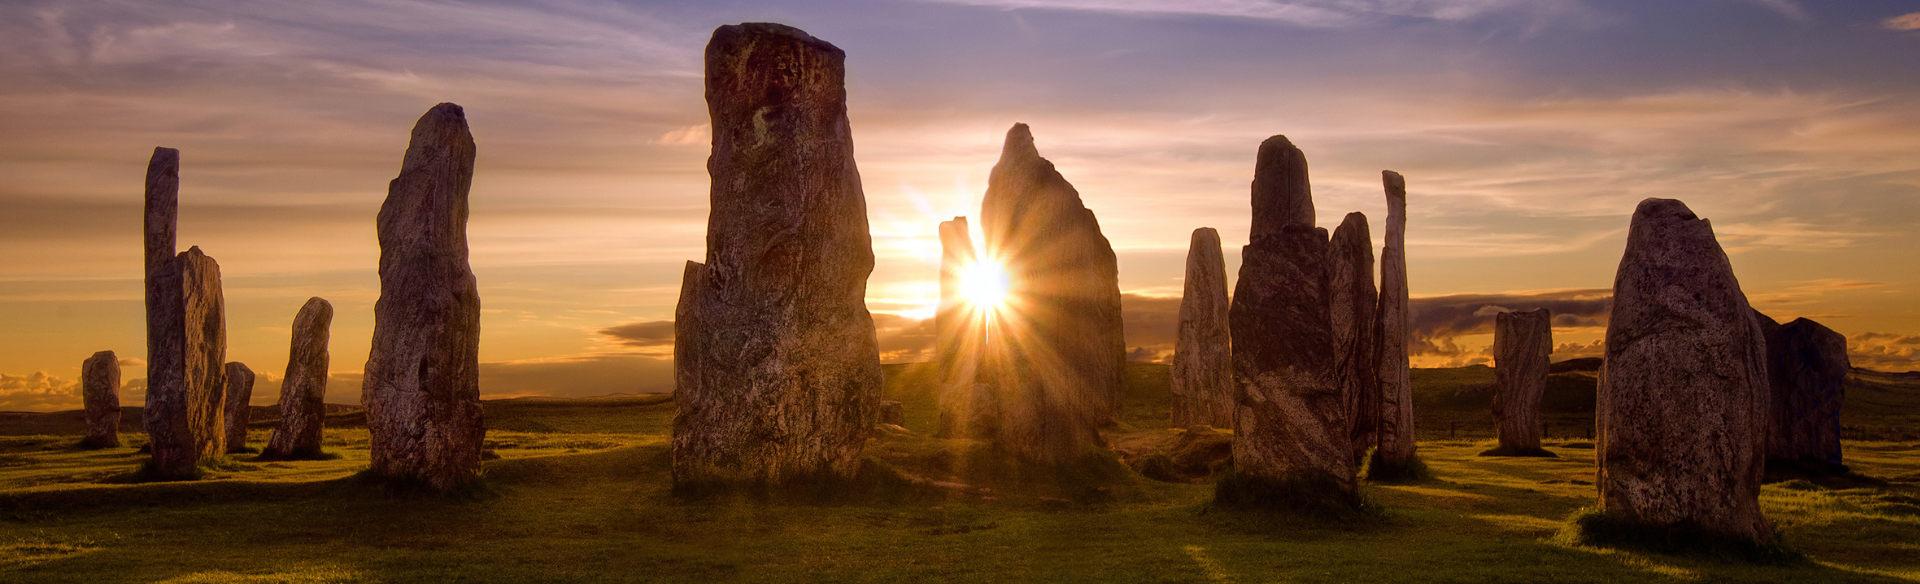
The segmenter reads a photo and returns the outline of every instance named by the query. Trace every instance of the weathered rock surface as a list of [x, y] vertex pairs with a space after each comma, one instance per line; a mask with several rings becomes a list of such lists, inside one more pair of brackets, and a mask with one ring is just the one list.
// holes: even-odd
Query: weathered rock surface
[[1344, 397], [1346, 416], [1354, 460], [1361, 460], [1375, 443], [1380, 399], [1378, 343], [1374, 336], [1378, 333], [1377, 311], [1378, 294], [1374, 286], [1374, 260], [1368, 223], [1364, 214], [1354, 212], [1347, 215], [1331, 238], [1328, 273], [1331, 327], [1334, 346], [1335, 375]]
[[91, 448], [105, 448], [119, 445], [118, 430], [121, 419], [121, 410], [118, 391], [121, 383], [121, 368], [115, 354], [111, 351], [101, 351], [94, 354], [83, 362], [81, 379], [82, 385], [82, 396], [86, 421], [86, 434], [82, 444]]
[[1515, 311], [1497, 313], [1493, 349], [1496, 369], [1497, 387], [1492, 406], [1499, 446], [1492, 455], [1548, 455], [1541, 447], [1540, 405], [1545, 391], [1551, 363], [1550, 355], [1553, 348], [1551, 333], [1551, 314], [1547, 308], [1523, 312]]
[[306, 458], [320, 456], [325, 414], [325, 398], [330, 366], [330, 325], [334, 310], [328, 301], [314, 296], [305, 303], [293, 321], [288, 362], [279, 399], [280, 419], [263, 452], [265, 456], [280, 458]]
[[144, 426], [149, 435], [154, 472], [165, 475], [188, 475], [201, 460], [221, 456], [225, 451], [224, 396], [226, 391], [224, 309], [219, 268], [214, 260], [194, 247], [177, 255], [173, 261], [181, 291], [178, 315], [182, 333], [167, 342], [178, 342], [180, 372], [177, 383], [165, 386], [149, 386], [143, 415]]
[[1254, 231], [1250, 235], [1250, 240], [1276, 233], [1285, 225], [1315, 226], [1316, 218], [1308, 175], [1307, 163], [1304, 154], [1283, 135], [1275, 135], [1262, 142], [1257, 153], [1255, 176], [1252, 185]]
[[1232, 426], [1234, 402], [1230, 335], [1228, 318], [1229, 302], [1221, 240], [1215, 228], [1202, 227], [1193, 232], [1187, 257], [1183, 297], [1180, 305], [1176, 344], [1171, 365], [1171, 386], [1174, 397], [1171, 416], [1173, 427], [1207, 426], [1224, 429]]
[[939, 225], [942, 248], [941, 281], [941, 301], [936, 317], [936, 356], [941, 382], [939, 398], [940, 418], [939, 437], [989, 438], [996, 429], [997, 412], [985, 386], [978, 382], [981, 357], [986, 339], [988, 314], [984, 308], [973, 306], [964, 295], [963, 284], [966, 270], [977, 261], [966, 217], [956, 217]]
[[874, 259], [846, 107], [844, 52], [793, 27], [764, 23], [719, 26], [705, 50], [706, 95], [714, 136], [708, 167], [712, 185], [706, 262], [683, 287], [682, 310], [692, 311], [697, 327], [679, 329], [675, 353], [691, 355], [694, 367], [680, 370], [671, 465], [677, 489], [700, 486], [775, 487], [817, 478], [850, 478], [856, 473], [864, 443], [875, 426], [882, 382], [874, 326], [863, 297]]
[[1602, 512], [1629, 522], [1657, 525], [1687, 524], [1711, 533], [1767, 541], [1773, 533], [1757, 502], [1763, 473], [1769, 395], [1765, 339], [1708, 221], [1697, 218], [1681, 201], [1649, 198], [1640, 203], [1633, 216], [1625, 252], [1618, 269], [1598, 391], [1598, 487]]
[[148, 385], [143, 413], [143, 427], [149, 435], [156, 472], [176, 475], [187, 474], [199, 461], [201, 453], [189, 422], [190, 398], [186, 377], [187, 350], [183, 283], [177, 262], [176, 245], [179, 152], [173, 149], [156, 148], [150, 160], [145, 185], [144, 252], [148, 358]]
[[1125, 354], [1116, 256], [1092, 212], [1085, 207], [1073, 186], [1038, 152], [1027, 124], [1015, 124], [1008, 132], [1000, 158], [992, 170], [982, 204], [982, 224], [987, 253], [1003, 263], [1009, 281], [1008, 304], [1017, 308], [996, 313], [990, 334], [991, 385], [1001, 411], [997, 444], [1019, 457], [1042, 462], [1078, 459], [1103, 444], [1097, 429], [1111, 423], [1119, 413], [1124, 381]]
[[377, 219], [377, 237], [381, 247], [381, 295], [375, 306], [375, 329], [361, 393], [370, 435], [370, 470], [377, 475], [448, 491], [470, 481], [477, 474], [484, 431], [479, 395], [478, 360], [480, 301], [468, 258], [466, 225], [476, 149], [461, 106], [443, 102], [422, 115], [413, 130], [400, 174], [391, 183]]
[[255, 373], [243, 363], [231, 362], [225, 364], [226, 387], [224, 411], [225, 436], [224, 440], [226, 453], [246, 452], [247, 436], [247, 427], [251, 420], [250, 399], [256, 379]]
[[1329, 244], [1325, 230], [1293, 223], [1252, 241], [1243, 251], [1242, 262], [1230, 312], [1234, 375], [1237, 386], [1233, 454], [1236, 471], [1268, 482], [1331, 485], [1348, 494], [1356, 492], [1356, 470], [1346, 417], [1346, 399], [1335, 370], [1335, 350], [1328, 298], [1327, 260]]
[[1844, 399], [1844, 381], [1851, 368], [1845, 336], [1809, 319], [1799, 318], [1783, 326], [1756, 310], [1754, 314], [1767, 343], [1770, 396], [1770, 422], [1766, 442], [1767, 465], [1771, 468], [1814, 473], [1845, 472], [1842, 453], [1840, 416]]
[[1385, 238], [1380, 258], [1381, 272], [1379, 307], [1376, 312], [1380, 327], [1378, 335], [1380, 363], [1379, 376], [1381, 392], [1380, 411], [1376, 427], [1378, 459], [1391, 464], [1408, 464], [1418, 459], [1410, 377], [1408, 304], [1409, 296], [1405, 253], [1406, 193], [1404, 177], [1392, 171], [1382, 171], [1388, 211]]

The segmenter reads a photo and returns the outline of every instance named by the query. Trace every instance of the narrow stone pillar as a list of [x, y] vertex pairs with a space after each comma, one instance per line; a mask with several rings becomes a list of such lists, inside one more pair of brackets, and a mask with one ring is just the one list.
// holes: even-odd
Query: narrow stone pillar
[[86, 435], [82, 443], [86, 448], [105, 448], [121, 445], [117, 434], [121, 419], [121, 407], [118, 393], [121, 383], [121, 368], [115, 354], [111, 351], [100, 351], [85, 360], [82, 367], [82, 396], [86, 419]]
[[1551, 366], [1550, 356], [1553, 346], [1551, 332], [1551, 315], [1548, 309], [1543, 308], [1530, 311], [1497, 313], [1493, 348], [1496, 370], [1497, 386], [1492, 407], [1499, 446], [1481, 454], [1491, 456], [1556, 456], [1541, 447], [1542, 430], [1540, 408]]
[[1217, 230], [1203, 226], [1192, 233], [1186, 266], [1183, 295], [1179, 311], [1175, 350], [1171, 365], [1171, 387], [1174, 397], [1171, 414], [1173, 427], [1180, 428], [1202, 425], [1223, 429], [1232, 427], [1234, 402], [1229, 315], [1229, 302], [1222, 245]]
[[312, 458], [321, 456], [325, 413], [325, 400], [330, 364], [330, 324], [334, 313], [330, 303], [315, 296], [305, 303], [293, 321], [288, 362], [279, 399], [280, 419], [263, 452], [264, 456], [276, 458]]
[[1394, 171], [1382, 171], [1388, 211], [1385, 239], [1381, 255], [1381, 279], [1378, 315], [1379, 320], [1381, 407], [1377, 430], [1378, 442], [1374, 465], [1409, 466], [1417, 464], [1417, 437], [1414, 422], [1410, 375], [1408, 309], [1409, 292], [1405, 254], [1406, 192], [1404, 177]]
[[226, 434], [224, 440], [227, 454], [247, 452], [247, 427], [251, 420], [251, 396], [256, 379], [254, 372], [243, 363], [230, 362], [225, 365], [226, 387], [224, 420]]
[[1378, 294], [1374, 286], [1374, 258], [1367, 218], [1361, 212], [1348, 213], [1330, 240], [1329, 296], [1336, 364], [1336, 378], [1343, 392], [1354, 460], [1360, 461], [1375, 444], [1380, 407], [1379, 354], [1377, 307]]

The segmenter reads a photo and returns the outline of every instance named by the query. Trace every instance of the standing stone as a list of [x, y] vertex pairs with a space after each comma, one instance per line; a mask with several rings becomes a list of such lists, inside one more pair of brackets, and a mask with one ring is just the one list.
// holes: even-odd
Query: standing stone
[[1294, 145], [1283, 135], [1275, 135], [1262, 142], [1257, 153], [1255, 177], [1252, 184], [1254, 232], [1250, 234], [1250, 240], [1278, 232], [1282, 226], [1292, 224], [1312, 227], [1316, 225], [1315, 209], [1312, 199], [1306, 159], [1303, 152]]
[[965, 296], [963, 285], [966, 270], [978, 261], [965, 216], [938, 225], [943, 251], [941, 269], [941, 299], [936, 318], [936, 359], [941, 382], [939, 398], [940, 418], [939, 437], [987, 438], [993, 434], [997, 412], [990, 395], [977, 381], [981, 355], [987, 338], [987, 314], [982, 307], [973, 307]]
[[1230, 429], [1233, 421], [1234, 402], [1228, 296], [1222, 246], [1217, 230], [1203, 226], [1192, 233], [1186, 266], [1183, 297], [1180, 306], [1176, 344], [1171, 366], [1171, 388], [1175, 397], [1172, 406], [1172, 426], [1179, 429], [1200, 425]]
[[1551, 335], [1551, 315], [1548, 309], [1542, 308], [1524, 312], [1514, 311], [1497, 313], [1493, 349], [1496, 369], [1497, 387], [1492, 406], [1499, 447], [1481, 454], [1499, 456], [1554, 456], [1541, 448], [1540, 406], [1551, 366], [1550, 356], [1553, 346]]
[[381, 294], [375, 306], [375, 327], [361, 395], [370, 434], [370, 471], [381, 476], [448, 491], [472, 480], [478, 471], [484, 429], [479, 395], [478, 362], [480, 303], [475, 278], [469, 266], [466, 227], [476, 148], [460, 106], [443, 102], [422, 115], [413, 130], [400, 174], [391, 182], [377, 220], [377, 238], [381, 247]]
[[1378, 342], [1374, 339], [1379, 330], [1376, 316], [1378, 297], [1374, 284], [1374, 259], [1368, 222], [1364, 214], [1356, 212], [1347, 215], [1331, 237], [1329, 261], [1329, 296], [1336, 378], [1343, 395], [1353, 457], [1358, 462], [1375, 443], [1380, 399]]
[[102, 448], [118, 446], [120, 442], [117, 435], [121, 417], [121, 410], [118, 393], [121, 379], [121, 368], [115, 354], [111, 351], [101, 351], [94, 354], [83, 362], [82, 373], [82, 396], [86, 419], [86, 435], [82, 443], [87, 448]]
[[1000, 159], [992, 169], [982, 205], [983, 232], [988, 253], [1002, 262], [1009, 281], [1008, 304], [1014, 308], [997, 313], [989, 333], [993, 373], [991, 382], [1001, 410], [999, 444], [1017, 456], [1033, 461], [1056, 462], [1083, 458], [1103, 444], [1097, 430], [1118, 418], [1124, 384], [1125, 353], [1116, 257], [1094, 214], [1084, 206], [1077, 191], [1037, 150], [1027, 124], [1016, 124], [1008, 132]]
[[[1260, 213], [1262, 208], [1311, 208], [1311, 201], [1272, 199], [1304, 193], [1304, 187], [1280, 191], [1261, 187], [1279, 182], [1304, 184], [1304, 158], [1281, 136], [1263, 143], [1253, 191], [1254, 219], [1251, 242], [1243, 248], [1242, 262], [1230, 310], [1233, 373], [1236, 384], [1233, 455], [1236, 473], [1272, 485], [1289, 485], [1353, 496], [1357, 490], [1343, 388], [1337, 374], [1328, 274], [1330, 243], [1325, 229], [1313, 227], [1311, 213]], [[1268, 164], [1270, 145], [1284, 145], [1291, 154], [1290, 164]]]
[[1388, 211], [1385, 239], [1381, 254], [1381, 279], [1378, 311], [1381, 401], [1377, 429], [1376, 460], [1391, 465], [1408, 465], [1417, 461], [1416, 442], [1410, 374], [1408, 305], [1409, 295], [1404, 247], [1406, 216], [1406, 194], [1404, 178], [1394, 171], [1382, 171]]
[[329, 341], [333, 309], [328, 301], [315, 297], [309, 299], [298, 312], [293, 322], [288, 362], [279, 399], [280, 420], [263, 452], [264, 456], [279, 458], [312, 458], [321, 455], [325, 409], [325, 398], [330, 366]]
[[172, 262], [181, 291], [178, 313], [181, 334], [168, 340], [177, 343], [180, 369], [177, 379], [167, 372], [168, 385], [149, 385], [143, 415], [145, 429], [149, 433], [154, 473], [165, 475], [187, 475], [202, 460], [225, 454], [224, 396], [226, 389], [225, 360], [224, 307], [218, 263], [195, 247], [177, 255]]
[[1847, 472], [1843, 462], [1840, 432], [1845, 379], [1851, 367], [1845, 336], [1809, 319], [1799, 318], [1783, 326], [1757, 311], [1753, 314], [1762, 329], [1767, 343], [1770, 396], [1770, 421], [1766, 444], [1769, 470], [1794, 471], [1817, 474]]
[[1723, 535], [1767, 542], [1773, 533], [1757, 502], [1763, 474], [1769, 395], [1765, 339], [1708, 221], [1700, 219], [1679, 200], [1649, 198], [1639, 203], [1631, 223], [1626, 249], [1618, 268], [1598, 387], [1597, 411], [1600, 508], [1606, 514], [1627, 523], [1661, 526], [1681, 525]]
[[144, 252], [148, 363], [146, 400], [143, 409], [143, 427], [149, 435], [154, 469], [158, 474], [187, 475], [199, 461], [201, 450], [196, 446], [188, 419], [190, 399], [185, 376], [187, 347], [182, 278], [176, 263], [176, 243], [179, 153], [174, 148], [156, 148], [150, 160], [145, 183]]
[[247, 427], [251, 420], [251, 396], [256, 378], [254, 372], [243, 363], [232, 362], [225, 364], [226, 386], [224, 420], [226, 432], [224, 440], [226, 453], [238, 453], [247, 452]]
[[682, 490], [706, 486], [778, 487], [818, 478], [848, 479], [857, 472], [864, 443], [874, 428], [882, 383], [874, 325], [865, 304], [866, 281], [875, 263], [846, 107], [844, 52], [798, 29], [771, 23], [749, 23], [716, 28], [705, 52], [706, 93], [714, 136], [709, 165], [711, 189], [706, 261], [702, 270], [689, 267], [682, 308], [692, 310], [697, 327], [679, 330], [675, 353], [691, 355], [694, 367], [680, 371], [672, 452], [674, 486]]

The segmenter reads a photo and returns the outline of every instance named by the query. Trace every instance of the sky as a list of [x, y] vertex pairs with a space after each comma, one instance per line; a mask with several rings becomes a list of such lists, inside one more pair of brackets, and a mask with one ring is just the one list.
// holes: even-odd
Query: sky
[[1006, 129], [1030, 123], [1040, 150], [1079, 191], [1118, 253], [1129, 346], [1138, 360], [1164, 359], [1170, 350], [1190, 232], [1204, 226], [1220, 230], [1232, 276], [1250, 224], [1249, 187], [1257, 144], [1282, 133], [1307, 153], [1320, 226], [1361, 211], [1383, 236], [1382, 169], [1405, 174], [1409, 192], [1407, 244], [1417, 367], [1486, 363], [1494, 312], [1545, 307], [1556, 310], [1555, 359], [1599, 355], [1611, 286], [1633, 206], [1646, 197], [1679, 198], [1712, 224], [1752, 305], [1779, 321], [1810, 317], [1848, 336], [1854, 365], [1899, 372], [1920, 367], [1920, 75], [1920, 0], [881, 0], [834, 2], [524, 2], [192, 0], [0, 3], [0, 282], [0, 410], [76, 409], [79, 364], [95, 351], [114, 350], [124, 364], [125, 404], [143, 401], [145, 358], [140, 231], [144, 166], [156, 145], [181, 149], [179, 247], [197, 246], [221, 263], [231, 359], [260, 373], [254, 404], [276, 403], [294, 313], [313, 295], [333, 302], [331, 403], [357, 403], [379, 289], [374, 219], [416, 119], [439, 101], [464, 105], [479, 152], [471, 195], [470, 252], [482, 299], [482, 396], [582, 396], [671, 390], [671, 317], [684, 261], [703, 258], [710, 146], [701, 75], [703, 47], [716, 26], [759, 20], [793, 25], [846, 50], [848, 106], [878, 262], [867, 287], [885, 362], [924, 360], [933, 344], [928, 317], [938, 297], [938, 221], [974, 215]]

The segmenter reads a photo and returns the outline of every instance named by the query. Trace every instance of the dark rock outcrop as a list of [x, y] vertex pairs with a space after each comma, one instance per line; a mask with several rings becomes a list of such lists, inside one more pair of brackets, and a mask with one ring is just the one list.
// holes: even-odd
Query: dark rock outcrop
[[1380, 366], [1380, 411], [1376, 427], [1377, 443], [1376, 460], [1393, 465], [1412, 465], [1418, 459], [1410, 375], [1408, 302], [1409, 298], [1405, 252], [1406, 196], [1404, 177], [1392, 171], [1382, 171], [1388, 213], [1385, 238], [1380, 257], [1381, 273], [1379, 304], [1376, 315], [1379, 320]]
[[1125, 354], [1116, 256], [1092, 212], [1083, 206], [1078, 191], [1038, 152], [1027, 124], [1015, 124], [1008, 132], [999, 161], [993, 166], [982, 204], [982, 225], [987, 253], [1002, 262], [1009, 281], [1008, 302], [1015, 309], [996, 312], [989, 335], [990, 384], [1000, 408], [998, 444], [1018, 457], [1043, 462], [1079, 459], [1103, 444], [1097, 429], [1111, 423], [1119, 413], [1124, 381]]
[[1814, 474], [1846, 472], [1842, 454], [1840, 417], [1844, 398], [1844, 383], [1851, 366], [1845, 336], [1809, 319], [1798, 318], [1782, 326], [1757, 310], [1754, 314], [1767, 342], [1770, 395], [1770, 420], [1766, 443], [1768, 470]]
[[225, 436], [224, 440], [226, 453], [247, 452], [247, 427], [251, 419], [251, 411], [250, 401], [256, 378], [255, 373], [243, 363], [231, 362], [225, 364], [226, 387], [224, 411]]
[[119, 445], [118, 430], [121, 419], [121, 409], [118, 391], [121, 383], [121, 368], [115, 354], [111, 351], [101, 351], [94, 354], [83, 362], [81, 380], [86, 429], [83, 445], [90, 448], [105, 448]]
[[308, 458], [320, 456], [326, 411], [325, 399], [330, 365], [330, 325], [334, 310], [328, 301], [314, 296], [305, 303], [293, 321], [288, 362], [279, 399], [280, 419], [263, 452], [265, 456], [277, 458]]
[[1187, 257], [1183, 297], [1180, 305], [1176, 344], [1171, 365], [1171, 386], [1174, 397], [1171, 415], [1173, 427], [1209, 426], [1216, 428], [1230, 428], [1233, 420], [1234, 394], [1228, 315], [1229, 303], [1221, 241], [1216, 229], [1203, 227], [1193, 232]]
[[1542, 308], [1524, 312], [1513, 311], [1497, 313], [1493, 349], [1496, 368], [1497, 385], [1492, 407], [1499, 447], [1482, 454], [1500, 456], [1553, 456], [1541, 447], [1541, 432], [1540, 407], [1547, 383], [1553, 346], [1551, 334], [1551, 315], [1548, 309]]
[[965, 272], [978, 261], [965, 216], [939, 224], [939, 233], [942, 245], [941, 281], [941, 299], [936, 318], [936, 359], [940, 377], [939, 409], [941, 422], [936, 434], [941, 437], [989, 438], [995, 430], [998, 413], [985, 385], [978, 383], [980, 360], [986, 342], [988, 307], [976, 307], [966, 298], [963, 288]]
[[1378, 294], [1374, 286], [1374, 260], [1367, 218], [1357, 211], [1347, 215], [1330, 240], [1329, 273], [1329, 297], [1335, 360], [1335, 375], [1345, 400], [1350, 439], [1355, 460], [1361, 460], [1375, 443], [1380, 407], [1379, 371], [1377, 306]]
[[705, 51], [706, 96], [714, 135], [708, 166], [711, 184], [706, 263], [698, 269], [689, 266], [679, 311], [691, 313], [693, 325], [677, 327], [676, 354], [690, 357], [690, 367], [677, 368], [677, 404], [672, 443], [672, 469], [676, 489], [689, 492], [710, 487], [777, 488], [803, 481], [850, 478], [858, 471], [863, 445], [875, 426], [882, 382], [875, 330], [863, 296], [874, 259], [846, 107], [844, 52], [793, 27], [764, 23], [719, 26]]
[[1768, 542], [1773, 533], [1759, 506], [1769, 402], [1766, 341], [1711, 226], [1677, 200], [1645, 199], [1636, 208], [1616, 278], [1598, 392], [1598, 489], [1602, 513], [1626, 523], [1684, 527], [1724, 536]]
[[427, 111], [415, 124], [399, 176], [392, 181], [378, 216], [377, 237], [381, 247], [381, 294], [375, 306], [375, 328], [362, 391], [370, 438], [370, 471], [376, 475], [441, 490], [451, 490], [472, 481], [478, 471], [484, 431], [479, 395], [478, 364], [480, 305], [476, 282], [469, 265], [466, 228], [476, 149], [461, 106], [444, 102]]

